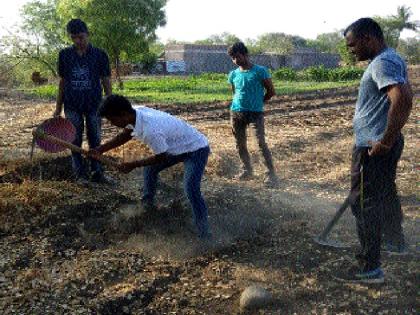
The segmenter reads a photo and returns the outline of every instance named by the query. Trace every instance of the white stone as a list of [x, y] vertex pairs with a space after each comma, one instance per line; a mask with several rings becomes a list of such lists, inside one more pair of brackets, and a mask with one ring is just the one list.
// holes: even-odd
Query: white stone
[[240, 308], [242, 311], [247, 310], [258, 309], [266, 307], [271, 305], [273, 301], [272, 294], [265, 289], [259, 286], [253, 285], [246, 288], [242, 293], [240, 299]]

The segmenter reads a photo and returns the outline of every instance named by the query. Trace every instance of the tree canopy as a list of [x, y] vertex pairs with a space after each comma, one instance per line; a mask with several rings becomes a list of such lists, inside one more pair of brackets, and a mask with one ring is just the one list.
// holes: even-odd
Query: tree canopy
[[390, 47], [396, 48], [398, 45], [400, 36], [402, 31], [406, 29], [409, 30], [417, 31], [420, 26], [419, 21], [410, 21], [412, 13], [410, 8], [406, 6], [399, 6], [395, 15], [384, 17], [377, 16], [373, 18], [380, 24], [380, 25], [384, 33], [385, 40]]
[[70, 42], [65, 27], [68, 21], [73, 18], [81, 18], [86, 22], [90, 30], [91, 40], [93, 44], [107, 51], [113, 64], [117, 70], [117, 77], [121, 59], [130, 59], [143, 54], [149, 54], [149, 45], [156, 40], [155, 30], [166, 23], [164, 8], [167, 0], [48, 0], [44, 1], [34, 0], [24, 5], [21, 11], [22, 21], [20, 31], [9, 35], [2, 40], [3, 51], [8, 51], [10, 57], [16, 59], [26, 59], [34, 61], [40, 66], [49, 70], [52, 74], [56, 76], [56, 62], [58, 51]]
[[57, 10], [60, 16], [65, 20], [69, 20], [72, 18], [81, 18], [87, 23], [90, 30], [92, 43], [106, 50], [115, 66], [117, 71], [117, 76], [119, 79], [119, 67], [123, 54], [127, 58], [143, 53], [148, 53], [148, 46], [156, 40], [156, 36], [155, 32], [158, 27], [166, 24], [165, 13], [163, 9], [166, 4], [167, 0], [58, 0]]

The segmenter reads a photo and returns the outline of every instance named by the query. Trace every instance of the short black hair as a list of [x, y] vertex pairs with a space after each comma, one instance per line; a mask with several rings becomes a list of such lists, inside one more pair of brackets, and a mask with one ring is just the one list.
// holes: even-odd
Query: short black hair
[[67, 31], [69, 34], [73, 34], [88, 33], [88, 29], [86, 23], [80, 19], [73, 19], [68, 22], [66, 27]]
[[242, 42], [237, 42], [228, 48], [228, 55], [231, 56], [232, 56], [239, 53], [239, 54], [246, 55], [248, 54], [248, 50], [244, 43]]
[[121, 116], [125, 113], [130, 113], [134, 111], [134, 110], [129, 100], [125, 97], [120, 95], [114, 94], [106, 97], [101, 104], [100, 108], [99, 109], [99, 114], [101, 117], [105, 117], [107, 118], [112, 117]]
[[367, 35], [370, 35], [378, 39], [383, 41], [384, 37], [383, 32], [380, 26], [376, 21], [371, 18], [361, 18], [354, 22], [345, 29], [343, 33], [345, 37], [350, 31], [356, 38], [360, 38]]

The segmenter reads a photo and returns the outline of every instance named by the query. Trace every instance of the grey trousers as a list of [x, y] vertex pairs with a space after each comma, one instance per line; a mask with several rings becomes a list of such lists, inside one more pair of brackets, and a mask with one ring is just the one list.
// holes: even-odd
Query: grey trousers
[[239, 112], [231, 111], [231, 119], [232, 131], [236, 141], [236, 146], [238, 150], [241, 161], [243, 165], [243, 169], [246, 171], [252, 172], [250, 157], [247, 147], [247, 137], [246, 130], [249, 124], [253, 127], [255, 137], [256, 137], [261, 152], [264, 158], [265, 165], [270, 173], [275, 173], [271, 153], [265, 140], [264, 117], [264, 112]]

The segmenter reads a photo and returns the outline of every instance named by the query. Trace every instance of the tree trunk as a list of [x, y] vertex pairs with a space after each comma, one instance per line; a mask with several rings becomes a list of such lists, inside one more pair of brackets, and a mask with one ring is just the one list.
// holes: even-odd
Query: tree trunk
[[57, 73], [55, 65], [52, 65], [48, 62], [39, 58], [37, 60], [41, 63], [45, 65], [51, 72], [56, 79], [58, 77], [58, 73]]
[[120, 90], [124, 89], [123, 82], [120, 75], [120, 62], [119, 53], [116, 53], [115, 65], [116, 73], [116, 77], [118, 84]]

